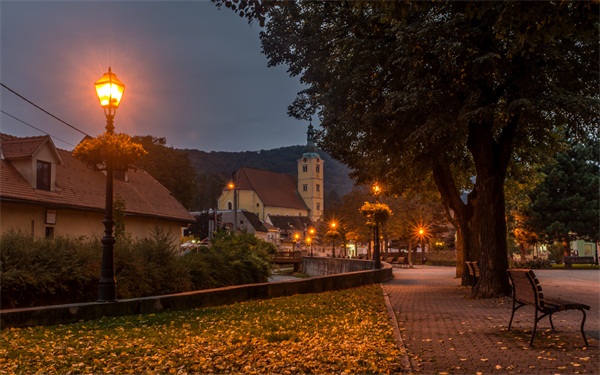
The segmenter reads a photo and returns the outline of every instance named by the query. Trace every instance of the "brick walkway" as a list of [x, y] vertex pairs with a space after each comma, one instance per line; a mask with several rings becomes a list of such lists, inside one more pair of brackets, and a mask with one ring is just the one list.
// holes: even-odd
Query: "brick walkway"
[[557, 332], [552, 332], [547, 317], [540, 321], [533, 347], [528, 346], [533, 324], [533, 308], [524, 307], [517, 311], [511, 332], [507, 330], [512, 304], [511, 298], [476, 300], [467, 298], [470, 290], [460, 284], [460, 280], [454, 278], [455, 268], [417, 266], [413, 269], [394, 269], [394, 280], [382, 284], [396, 315], [403, 344], [407, 349], [411, 370], [416, 373], [427, 374], [600, 374], [600, 272], [596, 270], [535, 270], [545, 294], [588, 304], [592, 308], [587, 313], [585, 331], [590, 346], [585, 348], [580, 332], [581, 313], [577, 311], [566, 311], [555, 314], [553, 320]]

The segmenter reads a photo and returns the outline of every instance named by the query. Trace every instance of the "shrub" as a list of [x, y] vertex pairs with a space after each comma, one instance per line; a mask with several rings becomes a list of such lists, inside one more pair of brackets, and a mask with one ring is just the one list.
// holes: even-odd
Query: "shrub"
[[551, 268], [552, 264], [551, 260], [546, 259], [536, 258], [538, 259], [528, 260], [524, 262], [515, 262], [510, 265], [510, 268], [537, 269], [547, 269]]
[[[182, 256], [178, 256], [168, 235], [156, 229], [151, 238], [135, 240], [126, 235], [120, 235], [115, 245], [115, 275], [117, 282], [117, 298], [124, 299], [251, 283], [266, 282], [271, 273], [271, 254], [276, 251], [274, 246], [249, 234], [219, 234], [213, 241], [213, 246]], [[97, 298], [101, 261], [102, 246], [100, 239], [58, 237], [54, 239], [39, 239], [23, 233], [11, 232], [1, 236], [2, 250], [0, 254], [0, 283], [1, 309], [93, 301]]]

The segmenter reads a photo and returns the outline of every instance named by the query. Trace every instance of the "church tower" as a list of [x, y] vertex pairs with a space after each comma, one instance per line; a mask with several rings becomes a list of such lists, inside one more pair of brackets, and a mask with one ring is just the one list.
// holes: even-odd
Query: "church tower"
[[307, 138], [306, 151], [298, 161], [298, 192], [306, 204], [309, 210], [309, 218], [312, 222], [316, 222], [322, 218], [324, 207], [324, 178], [323, 161], [317, 152], [316, 146], [314, 142], [314, 128], [310, 122], [307, 133]]

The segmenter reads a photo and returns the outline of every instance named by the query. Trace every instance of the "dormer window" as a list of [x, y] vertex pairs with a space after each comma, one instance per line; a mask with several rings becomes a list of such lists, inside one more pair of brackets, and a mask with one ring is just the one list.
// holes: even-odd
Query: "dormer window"
[[44, 190], [49, 191], [51, 190], [51, 174], [52, 164], [48, 162], [37, 160], [36, 177], [36, 188], [40, 190]]

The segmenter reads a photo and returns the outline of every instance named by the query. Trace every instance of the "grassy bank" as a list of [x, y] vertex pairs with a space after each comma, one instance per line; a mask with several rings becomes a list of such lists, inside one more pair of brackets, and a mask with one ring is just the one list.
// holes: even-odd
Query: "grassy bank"
[[380, 286], [373, 285], [354, 289], [316, 294], [297, 295], [261, 301], [253, 301], [227, 306], [159, 314], [112, 318], [61, 326], [3, 330], [0, 339], [0, 373], [126, 373], [261, 373], [379, 373], [400, 372], [399, 357], [401, 353], [395, 346]]

